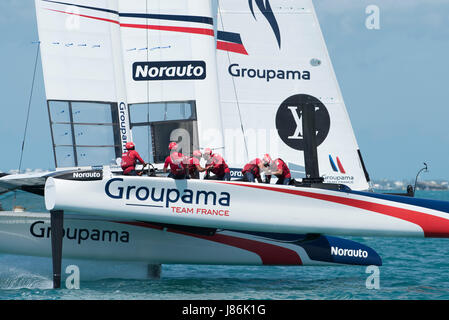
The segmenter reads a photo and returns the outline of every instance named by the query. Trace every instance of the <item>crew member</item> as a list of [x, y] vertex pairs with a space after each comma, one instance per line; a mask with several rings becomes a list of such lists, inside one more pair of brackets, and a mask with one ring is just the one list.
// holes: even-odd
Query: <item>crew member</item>
[[174, 142], [170, 142], [169, 147], [170, 155], [166, 158], [164, 163], [163, 172], [168, 172], [168, 166], [170, 166], [170, 172], [168, 177], [176, 179], [184, 179], [188, 178], [188, 171], [186, 157], [182, 153], [178, 152], [178, 145]]
[[262, 160], [258, 158], [256, 158], [245, 165], [242, 171], [245, 181], [251, 182], [255, 182], [255, 178], [259, 183], [263, 183], [260, 175], [261, 170], [264, 166]]
[[214, 173], [217, 180], [221, 180], [230, 181], [231, 176], [230, 175], [230, 170], [221, 155], [217, 154], [214, 154], [210, 148], [206, 148], [203, 153], [203, 157], [206, 161], [206, 167], [205, 167], [208, 172], [210, 172]]
[[188, 166], [189, 174], [190, 178], [197, 179], [199, 179], [199, 173], [205, 171], [206, 171], [206, 169], [200, 166], [200, 160], [202, 156], [202, 155], [201, 151], [197, 150], [196, 150], [194, 151], [193, 152], [192, 157], [188, 158]]
[[289, 169], [285, 162], [282, 159], [278, 158], [273, 161], [272, 160], [269, 154], [265, 154], [263, 158], [263, 164], [267, 171], [265, 183], [270, 183], [271, 179], [271, 175], [275, 175], [279, 180], [275, 184], [280, 184], [287, 185], [291, 182], [291, 174]]
[[127, 142], [125, 146], [125, 147], [128, 151], [122, 154], [121, 163], [122, 170], [124, 175], [136, 176], [141, 175], [136, 172], [135, 167], [136, 163], [139, 162], [145, 166], [147, 164], [146, 163], [135, 149], [135, 144], [132, 142]]

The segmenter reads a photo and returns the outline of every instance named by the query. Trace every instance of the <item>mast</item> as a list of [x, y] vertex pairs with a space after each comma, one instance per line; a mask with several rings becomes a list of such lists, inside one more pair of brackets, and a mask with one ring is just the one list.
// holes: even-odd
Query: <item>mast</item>
[[[120, 154], [126, 152], [126, 143], [132, 140], [132, 134], [130, 128], [129, 113], [128, 108], [126, 88], [126, 83], [124, 77], [124, 68], [122, 52], [123, 52], [121, 36], [120, 25], [115, 23], [109, 23], [109, 28], [110, 26], [112, 62], [115, 83], [116, 105], [116, 112], [112, 114], [116, 119], [119, 128], [114, 130], [116, 137], [118, 132], [118, 134], [121, 145]], [[116, 0], [108, 0], [108, 8], [115, 12], [119, 12], [119, 2]], [[118, 22], [120, 20], [119, 14], [117, 15]]]

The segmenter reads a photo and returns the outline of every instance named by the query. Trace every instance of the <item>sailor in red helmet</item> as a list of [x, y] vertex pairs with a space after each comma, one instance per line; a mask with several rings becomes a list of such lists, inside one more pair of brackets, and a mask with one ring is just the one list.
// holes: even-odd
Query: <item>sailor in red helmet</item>
[[182, 153], [178, 152], [179, 149], [177, 143], [171, 142], [169, 145], [170, 155], [166, 158], [164, 163], [163, 172], [167, 172], [170, 166], [170, 172], [168, 176], [175, 179], [184, 179], [188, 178], [188, 169], [186, 163], [186, 157]]
[[192, 157], [188, 158], [188, 166], [189, 174], [190, 178], [197, 179], [199, 179], [199, 173], [205, 171], [206, 169], [202, 167], [201, 168], [200, 161], [202, 155], [201, 151], [197, 150], [193, 151]]
[[263, 158], [263, 164], [267, 171], [265, 183], [270, 183], [271, 179], [271, 175], [275, 175], [279, 180], [275, 184], [280, 184], [287, 185], [291, 182], [291, 174], [289, 169], [286, 163], [282, 159], [278, 158], [273, 161], [269, 154], [265, 154]]
[[146, 163], [135, 149], [135, 144], [132, 142], [127, 142], [125, 146], [125, 147], [128, 151], [122, 154], [121, 163], [122, 170], [124, 175], [128, 175], [135, 176], [140, 175], [136, 172], [135, 167], [136, 163], [139, 162], [145, 166], [147, 164]]
[[210, 148], [206, 148], [203, 153], [203, 157], [206, 161], [206, 170], [210, 171], [210, 172], [214, 173], [217, 179], [220, 180], [230, 181], [231, 176], [230, 175], [230, 170], [221, 155], [215, 153], [215, 155]]
[[245, 181], [251, 182], [255, 182], [256, 178], [259, 183], [262, 183], [261, 175], [260, 174], [262, 168], [263, 170], [264, 166], [262, 161], [260, 158], [256, 158], [245, 165], [242, 171]]

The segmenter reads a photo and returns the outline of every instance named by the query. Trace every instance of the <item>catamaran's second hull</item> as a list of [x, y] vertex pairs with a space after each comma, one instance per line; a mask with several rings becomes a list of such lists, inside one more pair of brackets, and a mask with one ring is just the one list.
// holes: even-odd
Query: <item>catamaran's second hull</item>
[[[104, 220], [80, 216], [76, 218], [67, 215], [64, 220], [63, 258], [74, 259], [147, 262], [153, 264], [209, 264], [232, 265], [332, 265], [344, 264], [353, 265], [382, 265], [381, 259], [375, 251], [365, 245], [352, 241], [334, 237], [271, 233], [238, 232], [229, 230], [189, 229], [184, 227], [134, 221]], [[0, 252], [9, 254], [51, 257], [50, 213], [29, 213], [1, 212], [0, 217]]]

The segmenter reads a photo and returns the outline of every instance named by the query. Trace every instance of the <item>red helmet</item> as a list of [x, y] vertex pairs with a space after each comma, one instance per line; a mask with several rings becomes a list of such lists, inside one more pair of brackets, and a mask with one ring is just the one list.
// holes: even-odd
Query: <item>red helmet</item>
[[265, 154], [263, 158], [263, 164], [266, 165], [271, 163], [272, 161], [272, 160], [269, 154]]
[[204, 154], [212, 155], [212, 150], [209, 148], [205, 148], [204, 150]]
[[125, 146], [127, 150], [130, 150], [135, 148], [135, 144], [132, 142], [127, 142]]
[[202, 156], [202, 154], [200, 150], [197, 150], [193, 151], [193, 156], [199, 158], [203, 157]]
[[176, 142], [171, 142], [169, 145], [169, 150], [177, 150], [178, 148], [178, 146]]

